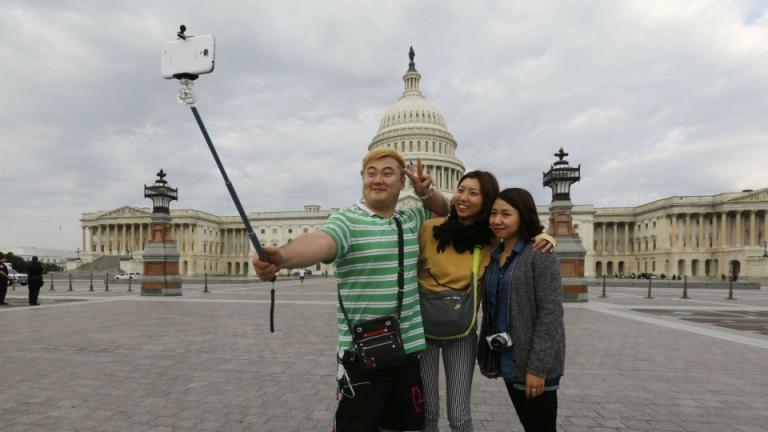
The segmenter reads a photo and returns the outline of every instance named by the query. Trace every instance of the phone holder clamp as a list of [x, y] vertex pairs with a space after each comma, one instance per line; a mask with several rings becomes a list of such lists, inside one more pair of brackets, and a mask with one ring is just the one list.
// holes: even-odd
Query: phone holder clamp
[[177, 102], [180, 104], [184, 104], [192, 106], [196, 103], [196, 99], [192, 89], [193, 83], [192, 79], [184, 78], [180, 78], [179, 82], [181, 86], [178, 91], [177, 98]]

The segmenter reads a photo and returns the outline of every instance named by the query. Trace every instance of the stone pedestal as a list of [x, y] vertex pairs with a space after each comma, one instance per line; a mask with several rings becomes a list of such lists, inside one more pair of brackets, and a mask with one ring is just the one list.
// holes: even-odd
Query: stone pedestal
[[144, 269], [142, 278], [141, 291], [141, 296], [182, 296], [182, 283], [179, 274], [179, 259], [180, 255], [175, 240], [171, 237], [170, 214], [154, 212], [151, 216], [151, 237], [147, 242], [143, 253]]
[[571, 201], [554, 201], [550, 207], [551, 213], [548, 232], [557, 239], [557, 248], [556, 252], [560, 260], [560, 265], [564, 302], [588, 302], [588, 291], [586, 282], [584, 278], [584, 259], [586, 255], [586, 251], [577, 232], [573, 228], [571, 212], [572, 206]]

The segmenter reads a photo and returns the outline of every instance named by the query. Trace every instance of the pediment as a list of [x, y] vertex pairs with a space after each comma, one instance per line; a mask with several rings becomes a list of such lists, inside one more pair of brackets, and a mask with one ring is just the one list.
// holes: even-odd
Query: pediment
[[151, 215], [151, 211], [144, 209], [135, 207], [127, 206], [123, 206], [113, 210], [106, 211], [99, 216], [99, 218], [108, 218], [131, 217], [147, 217]]
[[733, 199], [729, 201], [730, 203], [753, 202], [764, 202], [768, 201], [768, 188], [764, 188], [756, 191], [747, 193], [739, 197]]

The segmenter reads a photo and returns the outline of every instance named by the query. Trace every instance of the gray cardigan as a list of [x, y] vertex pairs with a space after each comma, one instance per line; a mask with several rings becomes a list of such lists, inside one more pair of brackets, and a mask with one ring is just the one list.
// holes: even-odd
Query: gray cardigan
[[562, 291], [559, 260], [555, 254], [534, 251], [530, 242], [517, 257], [515, 267], [510, 277], [510, 298], [509, 315], [512, 328], [514, 371], [513, 381], [525, 382], [526, 373], [547, 378], [554, 378], [564, 373], [565, 341], [562, 300]]

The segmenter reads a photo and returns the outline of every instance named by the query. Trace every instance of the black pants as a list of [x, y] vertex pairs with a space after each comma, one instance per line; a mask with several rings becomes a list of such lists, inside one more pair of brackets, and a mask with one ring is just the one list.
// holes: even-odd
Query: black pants
[[511, 381], [505, 381], [507, 389], [518, 416], [526, 432], [556, 432], [557, 404], [557, 390], [546, 391], [541, 395], [532, 399], [526, 399], [525, 390], [521, 390], [513, 388]]
[[411, 353], [405, 365], [377, 371], [363, 371], [356, 362], [345, 364], [351, 387], [344, 390], [348, 394], [353, 391], [355, 395], [342, 397], [335, 415], [335, 432], [370, 432], [377, 431], [381, 428], [404, 431], [416, 431], [424, 429], [424, 398], [419, 359], [417, 355]]
[[7, 291], [7, 284], [4, 284], [0, 285], [0, 303], [4, 303]]
[[29, 304], [33, 304], [38, 302], [39, 293], [42, 285], [42, 281], [29, 281], [28, 285], [29, 293]]

